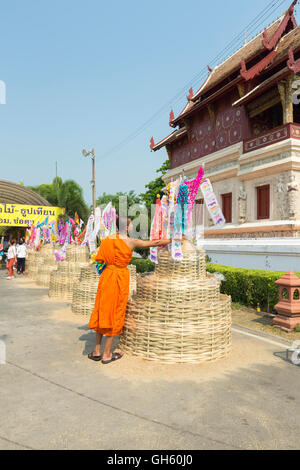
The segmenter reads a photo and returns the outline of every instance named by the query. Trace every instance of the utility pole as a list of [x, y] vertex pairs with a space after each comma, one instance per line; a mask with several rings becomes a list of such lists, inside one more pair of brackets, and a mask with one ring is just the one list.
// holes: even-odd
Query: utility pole
[[83, 157], [87, 157], [91, 155], [92, 161], [92, 179], [91, 183], [92, 187], [92, 192], [93, 210], [93, 214], [95, 214], [96, 202], [96, 195], [95, 176], [95, 152], [94, 148], [89, 152], [88, 152], [84, 149], [81, 153], [85, 156]]
[[91, 185], [92, 183], [93, 201], [93, 213], [95, 216], [96, 200], [96, 195], [95, 178], [95, 152], [94, 147], [91, 152], [92, 158], [92, 180]]

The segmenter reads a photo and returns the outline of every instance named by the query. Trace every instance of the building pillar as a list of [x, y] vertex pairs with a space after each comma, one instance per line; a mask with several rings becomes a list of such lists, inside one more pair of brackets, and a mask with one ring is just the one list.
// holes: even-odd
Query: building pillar
[[292, 93], [293, 95], [292, 85], [294, 81], [294, 77], [293, 75], [282, 81], [278, 83], [278, 90], [280, 95], [283, 112], [283, 124], [293, 123], [293, 108]]

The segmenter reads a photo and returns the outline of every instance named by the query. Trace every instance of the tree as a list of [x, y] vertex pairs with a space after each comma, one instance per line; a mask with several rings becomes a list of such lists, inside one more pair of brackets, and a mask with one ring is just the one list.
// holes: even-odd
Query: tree
[[105, 192], [97, 198], [96, 204], [101, 207], [106, 206], [110, 201], [116, 209], [117, 213], [119, 213], [119, 198], [122, 197], [127, 197], [127, 206], [128, 208], [134, 204], [138, 204], [142, 202], [140, 196], [135, 193], [135, 191], [131, 190], [128, 192], [118, 192], [115, 194], [106, 194]]
[[74, 217], [75, 212], [77, 212], [79, 217], [86, 223], [89, 215], [89, 209], [84, 200], [83, 195], [83, 191], [81, 187], [73, 180], [66, 180], [62, 185], [58, 187], [58, 202], [60, 207], [64, 207], [66, 210], [66, 214], [71, 217]]
[[170, 167], [170, 162], [168, 160], [163, 163], [163, 165], [155, 172], [161, 175], [154, 180], [149, 182], [146, 186], [147, 192], [140, 194], [141, 199], [145, 202], [149, 216], [151, 213], [151, 205], [156, 203], [157, 196], [159, 193], [161, 197], [163, 194], [162, 190], [166, 185], [162, 178], [166, 174]]
[[65, 208], [67, 218], [68, 217], [74, 217], [75, 212], [77, 212], [80, 218], [85, 222], [87, 222], [89, 211], [88, 207], [85, 202], [83, 196], [83, 191], [80, 185], [73, 180], [67, 180], [63, 182], [61, 178], [57, 177], [49, 184], [42, 184], [38, 186], [29, 188], [45, 198], [48, 202], [54, 206]]

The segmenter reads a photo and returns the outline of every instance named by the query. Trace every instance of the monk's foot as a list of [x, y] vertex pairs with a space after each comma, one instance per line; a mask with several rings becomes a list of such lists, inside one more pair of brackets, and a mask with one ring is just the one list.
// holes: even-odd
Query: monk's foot
[[103, 355], [102, 364], [108, 364], [112, 362], [114, 362], [122, 358], [123, 357], [123, 353], [119, 353], [115, 352], [107, 356]]
[[103, 356], [99, 355], [99, 353], [94, 351], [93, 353], [88, 354], [88, 358], [92, 360], [97, 362], [101, 361], [102, 357]]

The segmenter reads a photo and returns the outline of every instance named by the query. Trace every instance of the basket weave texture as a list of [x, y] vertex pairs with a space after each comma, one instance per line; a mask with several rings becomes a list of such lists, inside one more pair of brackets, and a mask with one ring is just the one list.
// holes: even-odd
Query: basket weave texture
[[[97, 293], [99, 282], [99, 276], [94, 267], [92, 266], [81, 269], [80, 277], [74, 284], [72, 303], [72, 309], [73, 313], [80, 315], [90, 315], [93, 310]], [[130, 272], [130, 298], [136, 290], [136, 266], [129, 265], [128, 268]]]
[[188, 242], [183, 242], [183, 249], [184, 258], [182, 262], [174, 261], [170, 255], [167, 249], [159, 250], [159, 263], [154, 274], [138, 276], [136, 297], [128, 302], [123, 335], [120, 341], [122, 349], [126, 352], [144, 359], [164, 363], [198, 363], [220, 359], [228, 356], [231, 350], [231, 298], [220, 294], [220, 281], [206, 275], [205, 252], [197, 250]]
[[28, 251], [26, 259], [26, 272], [30, 278], [36, 281], [38, 285], [45, 287], [49, 287], [50, 278], [49, 278], [52, 267], [57, 265], [55, 258], [54, 252], [54, 248], [52, 244], [43, 245], [40, 251], [34, 251], [32, 250]]
[[58, 265], [57, 271], [51, 272], [50, 277], [49, 293], [49, 297], [54, 298], [59, 298], [68, 301], [72, 301], [74, 283], [79, 279], [81, 268], [86, 267], [88, 263], [82, 263], [70, 262], [66, 261], [64, 262], [59, 262]]
[[31, 275], [32, 269], [35, 264], [35, 258], [37, 253], [35, 251], [29, 250], [26, 256], [26, 272], [29, 277], [31, 277]]
[[70, 244], [72, 245], [68, 245], [66, 253], [66, 261], [73, 262], [88, 262], [89, 260], [89, 251], [87, 246], [75, 245], [77, 244]]
[[73, 294], [72, 301], [72, 310], [75, 314], [82, 315], [90, 315], [94, 307], [95, 300], [97, 292], [99, 281], [99, 276], [97, 272], [93, 266], [89, 266], [81, 269], [80, 277], [74, 284]]
[[39, 264], [38, 267], [36, 275], [36, 284], [40, 286], [49, 288], [50, 282], [50, 278], [51, 272], [57, 270], [57, 266], [58, 264], [56, 260], [51, 258], [45, 258], [43, 264]]

